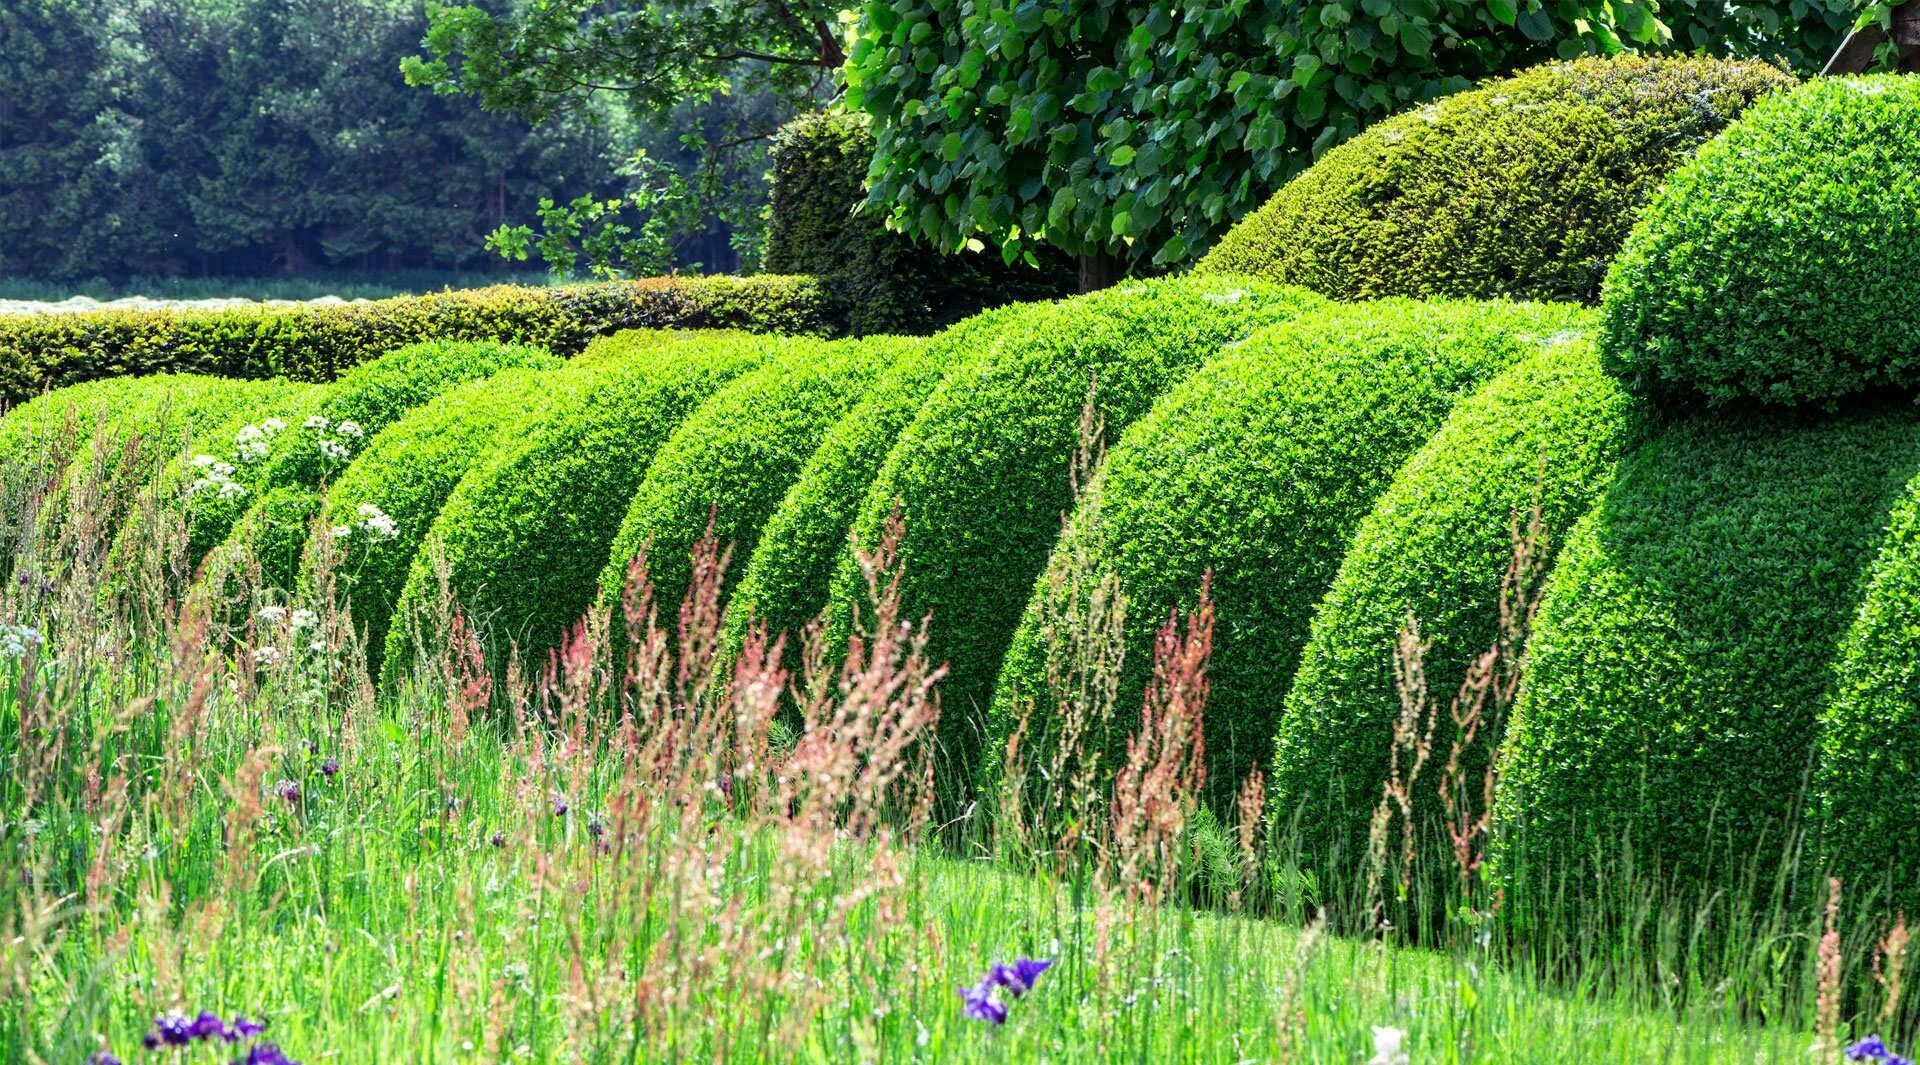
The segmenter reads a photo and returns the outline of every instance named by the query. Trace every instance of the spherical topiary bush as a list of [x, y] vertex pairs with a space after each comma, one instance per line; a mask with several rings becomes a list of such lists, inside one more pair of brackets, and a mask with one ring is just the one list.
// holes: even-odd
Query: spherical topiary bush
[[1914, 267], [1920, 244], [1920, 76], [1824, 78], [1762, 102], [1673, 176], [1648, 208], [1607, 280], [1604, 345], [1610, 368], [1644, 391], [1700, 393], [1716, 402], [1751, 396], [1778, 403], [1824, 403], [1872, 388], [1920, 384], [1920, 271]]
[[[512, 440], [523, 427], [536, 422], [561, 371], [512, 369], [459, 386], [419, 407], [373, 437], [364, 450], [328, 489], [323, 515], [330, 532], [334, 581], [349, 601], [354, 622], [364, 632], [369, 672], [378, 676], [386, 634], [411, 563], [425, 535], [460, 479], [495, 450], [501, 440]], [[302, 587], [314, 584], [316, 556], [310, 549], [304, 557]]]
[[657, 601], [668, 611], [677, 610], [691, 584], [691, 552], [710, 526], [718, 543], [733, 552], [734, 565], [722, 589], [725, 594], [744, 559], [752, 556], [765, 523], [827, 431], [856, 403], [870, 382], [915, 342], [883, 337], [877, 340], [839, 343], [824, 351], [806, 347], [775, 359], [725, 386], [682, 423], [656, 454], [627, 511], [600, 580], [603, 602], [618, 603], [626, 587], [631, 562], [644, 551]]
[[[852, 539], [865, 547], [876, 546], [897, 504], [904, 520], [902, 616], [917, 619], [931, 613], [930, 656], [951, 666], [943, 687], [940, 731], [942, 771], [949, 796], [971, 775], [999, 661], [1070, 502], [1070, 469], [1083, 408], [1090, 395], [1115, 433], [1148, 410], [1154, 400], [1232, 342], [1271, 322], [1283, 321], [1323, 302], [1313, 294], [1233, 279], [1210, 278], [1133, 283], [1055, 304], [1029, 305], [1003, 320], [990, 348], [972, 356], [947, 376], [894, 446], [862, 504]], [[828, 616], [843, 634], [868, 593], [864, 577], [849, 555], [836, 568]]]
[[1378, 122], [1327, 154], [1226, 235], [1196, 269], [1201, 272], [1236, 273], [1305, 286], [1340, 299], [1388, 296], [1466, 296], [1595, 301], [1603, 276], [1648, 197], [1672, 169], [1763, 94], [1794, 83], [1793, 76], [1765, 64], [1712, 59], [1620, 57], [1547, 64]]
[[502, 647], [509, 639], [537, 662], [592, 603], [616, 533], [655, 453], [677, 426], [715, 391], [776, 355], [821, 347], [823, 342], [802, 339], [721, 337], [693, 339], [614, 363], [564, 370], [554, 379], [554, 392], [538, 420], [498, 443], [492, 457], [468, 470], [447, 500], [411, 566], [385, 647], [385, 675], [410, 667], [414, 634], [409, 615], [430, 606], [439, 592], [437, 566], [444, 565], [451, 593], [470, 619], [488, 626]]
[[[1319, 603], [1279, 721], [1271, 776], [1272, 821], [1296, 835], [1288, 845], [1319, 860], [1355, 862], [1365, 856], [1369, 818], [1383, 791], [1392, 729], [1400, 707], [1392, 666], [1397, 639], [1409, 613], [1417, 620], [1427, 646], [1424, 667], [1435, 700], [1450, 698], [1473, 660], [1498, 637], [1502, 580], [1513, 554], [1512, 523], [1539, 507], [1545, 563], [1606, 484], [1622, 450], [1640, 426], [1639, 407], [1602, 369], [1591, 337], [1532, 353], [1461, 402], [1438, 432], [1407, 461], [1355, 531], [1330, 588]], [[1476, 783], [1504, 722], [1490, 721], [1467, 754], [1462, 766]], [[1443, 760], [1456, 736], [1445, 719], [1434, 741]]]
[[892, 366], [826, 434], [768, 520], [735, 588], [722, 642], [729, 654], [741, 647], [751, 624], [763, 623], [770, 633], [798, 634], [824, 610], [836, 562], [844, 550], [861, 501], [895, 442], [951, 368], [974, 352], [989, 347], [1001, 324], [1020, 309], [1003, 308], [980, 314], [946, 330], [924, 344], [900, 350]]
[[1217, 611], [1205, 736], [1210, 797], [1224, 809], [1250, 769], [1272, 753], [1273, 735], [1316, 607], [1335, 575], [1347, 542], [1405, 460], [1440, 427], [1458, 400], [1535, 349], [1578, 341], [1591, 315], [1571, 306], [1386, 301], [1328, 308], [1258, 334], [1203, 369], [1124, 434], [1058, 548], [1058, 557], [1086, 559], [1080, 574], [1058, 591], [1048, 579], [1035, 588], [1001, 676], [989, 731], [998, 742], [1028, 714], [1028, 742], [1045, 749], [1060, 714], [1046, 687], [1051, 641], [1041, 623], [1052, 597], [1111, 578], [1127, 598], [1126, 659], [1106, 765], [1112, 766], [1135, 722], [1151, 663], [1152, 636], [1174, 608], [1190, 608], [1207, 573]]
[[1826, 868], [1845, 882], [1851, 895], [1877, 891], [1882, 911], [1920, 912], [1920, 858], [1913, 850], [1914, 826], [1920, 823], [1920, 649], [1920, 481], [1910, 482], [1894, 510], [1873, 566], [1865, 595], [1838, 654], [1833, 687], [1821, 724], [1821, 745], [1814, 792], [1819, 797]]
[[632, 357], [649, 355], [662, 349], [694, 340], [743, 337], [750, 334], [743, 330], [693, 330], [662, 328], [639, 328], [625, 330], [595, 339], [579, 354], [569, 361], [571, 366], [590, 366], [617, 363]]
[[1675, 890], [1725, 885], [1755, 865], [1764, 884], [1789, 846], [1797, 804], [1804, 795], [1835, 652], [1860, 601], [1862, 580], [1895, 498], [1920, 465], [1920, 421], [1909, 408], [1890, 407], [1815, 419], [1742, 410], [1690, 416], [1629, 451], [1601, 499], [1574, 530], [1550, 579], [1530, 644], [1531, 663], [1509, 730], [1495, 815], [1496, 861], [1522, 914], [1552, 891], [1556, 908], [1604, 902], [1580, 897], [1594, 882], [1584, 862], [1605, 869], [1633, 868]]

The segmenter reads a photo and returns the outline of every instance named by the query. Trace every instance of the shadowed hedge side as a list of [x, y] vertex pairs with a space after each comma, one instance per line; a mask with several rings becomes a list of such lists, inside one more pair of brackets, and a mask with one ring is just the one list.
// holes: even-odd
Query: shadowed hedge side
[[1538, 903], [1556, 877], [1554, 906], [1580, 905], [1587, 860], [1613, 865], [1625, 861], [1677, 888], [1706, 887], [1756, 861], [1764, 878], [1788, 848], [1783, 833], [1805, 793], [1837, 649], [1859, 604], [1865, 576], [1891, 507], [1920, 464], [1920, 418], [1900, 403], [1815, 419], [1740, 410], [1689, 416], [1629, 453], [1600, 502], [1577, 527], [1552, 575], [1531, 641], [1531, 665], [1509, 731], [1496, 810], [1496, 857], [1515, 901]]
[[[1173, 609], [1190, 607], [1208, 572], [1221, 623], [1215, 634], [1205, 740], [1210, 797], [1223, 810], [1250, 769], [1271, 756], [1274, 732], [1317, 605], [1333, 579], [1350, 538], [1405, 460], [1433, 434], [1461, 398], [1533, 350], [1578, 340], [1591, 315], [1570, 306], [1383, 301], [1328, 308], [1259, 333], [1196, 374], [1123, 435], [1058, 551], [1092, 559], [1089, 585], [1112, 575], [1128, 599], [1125, 667], [1107, 765], [1114, 765], [1120, 739], [1130, 732], [1150, 668], [1152, 636]], [[989, 733], [997, 742], [1012, 734], [1026, 706], [1033, 706], [1028, 741], [1045, 749], [1059, 709], [1049, 704], [1045, 680], [1050, 649], [1039, 620], [1054, 589], [1045, 579], [1028, 587], [1029, 603], [999, 682]]]

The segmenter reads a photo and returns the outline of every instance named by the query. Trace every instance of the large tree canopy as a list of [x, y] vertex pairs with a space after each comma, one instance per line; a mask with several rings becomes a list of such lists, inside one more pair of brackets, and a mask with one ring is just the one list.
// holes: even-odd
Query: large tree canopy
[[1795, 0], [1791, 19], [1772, 4], [1691, 2], [1656, 7], [1650, 0], [1162, 0], [1120, 5], [1087, 0], [867, 0], [847, 69], [849, 103], [873, 114], [880, 147], [871, 174], [871, 201], [889, 207], [896, 226], [951, 248], [977, 240], [1000, 245], [1010, 257], [1037, 240], [1115, 265], [1168, 266], [1189, 259], [1320, 153], [1382, 117], [1532, 62], [1638, 47], [1700, 49], [1723, 54], [1783, 54], [1799, 66], [1818, 66], [1850, 20], [1851, 0]]

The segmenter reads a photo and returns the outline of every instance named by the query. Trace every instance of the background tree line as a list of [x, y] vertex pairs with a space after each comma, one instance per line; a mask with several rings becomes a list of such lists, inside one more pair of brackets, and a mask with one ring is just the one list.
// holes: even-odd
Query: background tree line
[[[764, 152], [734, 152], [712, 164], [736, 171], [711, 174], [701, 167], [709, 154], [682, 139], [745, 137], [754, 146], [786, 115], [764, 96], [689, 94], [669, 107], [638, 113], [616, 98], [591, 101], [531, 124], [525, 115], [485, 111], [477, 101], [408, 86], [399, 69], [402, 58], [417, 54], [430, 25], [424, 0], [8, 0], [0, 5], [0, 276], [58, 280], [127, 276], [294, 275], [321, 272], [504, 269], [485, 238], [500, 225], [530, 217], [540, 199], [614, 198], [662, 175], [695, 175], [670, 206], [674, 223], [654, 235], [653, 265], [738, 269], [742, 244], [750, 260], [759, 203], [764, 200]], [[635, 175], [634, 152], [647, 152]]]

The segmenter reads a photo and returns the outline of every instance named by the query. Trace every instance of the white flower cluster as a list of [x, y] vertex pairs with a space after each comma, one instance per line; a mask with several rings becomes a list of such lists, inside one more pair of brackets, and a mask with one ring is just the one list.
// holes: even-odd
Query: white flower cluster
[[237, 499], [247, 494], [247, 488], [235, 479], [236, 467], [212, 455], [196, 454], [191, 464], [198, 474], [187, 486], [186, 495], [191, 498], [210, 492], [223, 500]]
[[329, 461], [343, 463], [351, 458], [354, 445], [364, 437], [364, 430], [356, 422], [348, 420], [335, 424], [323, 416], [314, 414], [305, 421], [305, 427], [318, 435], [317, 447], [323, 457]]
[[400, 533], [397, 521], [374, 504], [366, 503], [357, 507], [358, 521], [355, 525], [338, 524], [331, 527], [331, 537], [337, 541], [351, 538], [357, 530], [367, 541], [382, 542], [396, 539]]
[[0, 658], [24, 659], [28, 652], [40, 646], [45, 641], [42, 633], [36, 628], [22, 624], [0, 623]]
[[279, 418], [269, 418], [257, 425], [248, 425], [241, 428], [235, 437], [235, 456], [243, 463], [256, 464], [265, 460], [269, 455], [273, 439], [286, 428], [286, 423]]
[[285, 607], [270, 605], [260, 609], [256, 616], [265, 627], [277, 627], [284, 623], [290, 623], [293, 630], [298, 631], [310, 628], [318, 623], [318, 615], [311, 610], [299, 609], [290, 611]]

